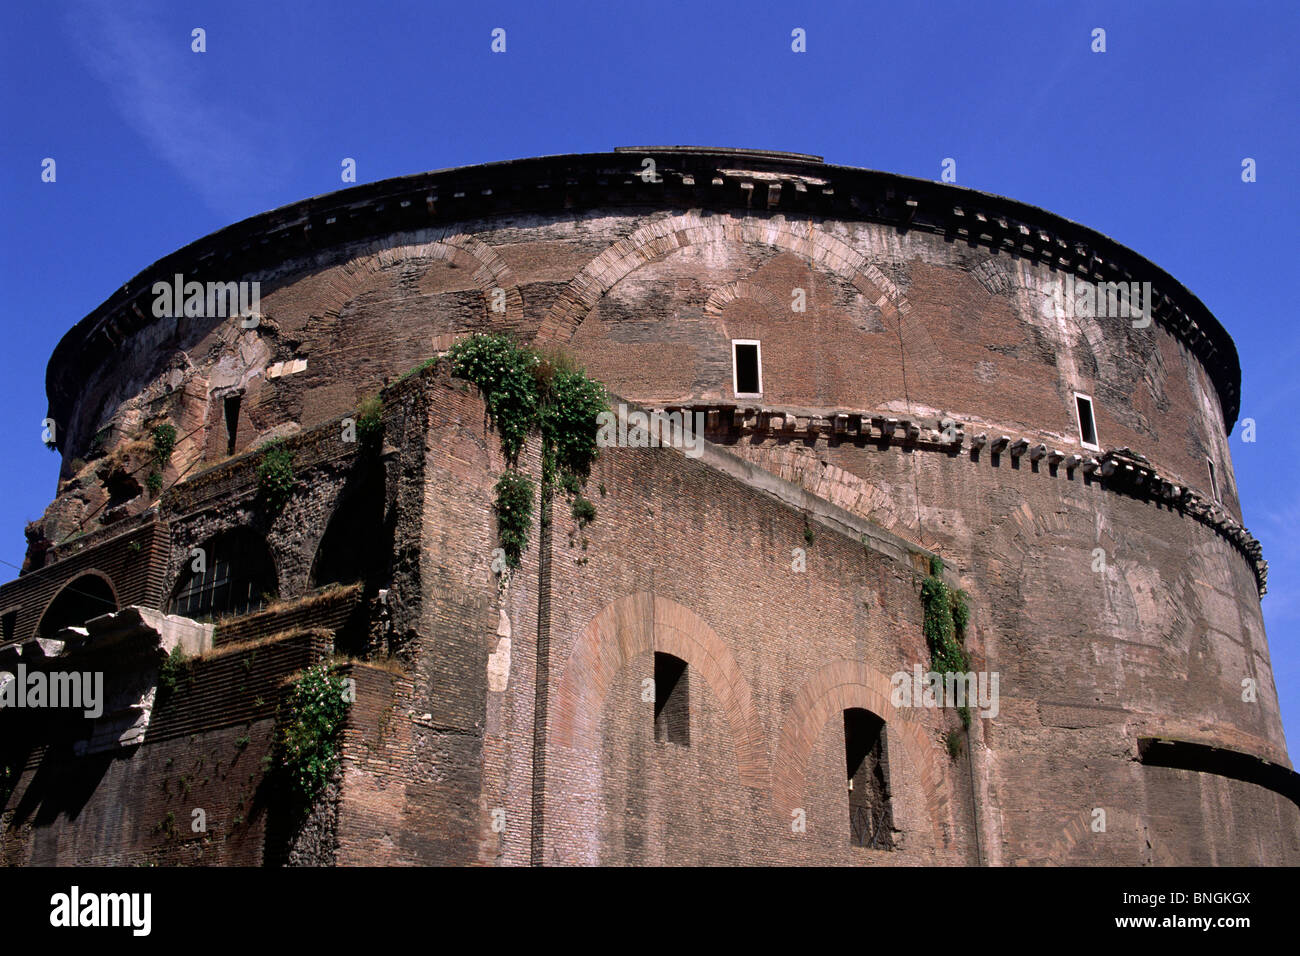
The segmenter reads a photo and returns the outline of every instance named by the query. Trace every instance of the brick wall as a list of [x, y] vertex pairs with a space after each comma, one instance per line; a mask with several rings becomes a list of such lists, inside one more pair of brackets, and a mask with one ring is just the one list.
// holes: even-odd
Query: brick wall
[[108, 582], [117, 599], [117, 607], [103, 607], [104, 614], [133, 604], [157, 608], [161, 604], [169, 527], [163, 522], [153, 521], [131, 528], [105, 529], [84, 542], [73, 542], [61, 549], [41, 568], [0, 586], [0, 615], [15, 612], [12, 640], [24, 640], [35, 636], [44, 613], [62, 589], [83, 574], [92, 573]]
[[[173, 692], [158, 702], [144, 740], [138, 747], [75, 758], [54, 735], [30, 732], [24, 769], [3, 809], [4, 826], [0, 828], [0, 859], [10, 865], [170, 865], [185, 864], [262, 865], [271, 795], [266, 792], [263, 759], [273, 747], [276, 708], [285, 678], [329, 653], [332, 641], [328, 632], [311, 631], [220, 649], [192, 661]], [[203, 810], [206, 831], [195, 832], [195, 809]]]

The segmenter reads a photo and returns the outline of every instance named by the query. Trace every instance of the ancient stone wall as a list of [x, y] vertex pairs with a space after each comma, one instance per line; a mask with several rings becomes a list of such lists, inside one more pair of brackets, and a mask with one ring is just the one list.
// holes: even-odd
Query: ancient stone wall
[[[137, 276], [70, 333], [50, 364], [49, 389], [64, 465], [57, 497], [29, 533], [28, 573], [0, 588], [6, 647], [31, 641], [54, 594], [84, 571], [112, 580], [119, 605], [166, 606], [195, 548], [225, 530], [252, 529], [267, 543], [280, 605], [218, 624], [215, 654], [315, 627], [352, 663], [359, 694], [345, 732], [343, 771], [291, 860], [354, 863], [746, 863], [1297, 862], [1300, 826], [1260, 608], [1267, 568], [1242, 522], [1226, 437], [1238, 410], [1239, 372], [1231, 339], [1197, 299], [1153, 263], [1082, 227], [999, 197], [789, 157], [683, 150], [660, 155], [660, 182], [641, 180], [632, 154], [551, 158], [377, 183], [261, 216], [181, 250]], [[478, 392], [438, 367], [396, 384], [416, 365], [471, 332], [496, 330], [573, 355], [622, 402], [702, 411], [711, 443], [698, 459], [675, 449], [606, 448], [586, 488], [599, 516], [579, 529], [562, 501], [507, 582], [492, 572], [494, 483], [505, 465]], [[955, 758], [947, 750], [952, 711], [904, 712], [889, 701], [889, 676], [927, 662], [917, 585], [933, 552], [970, 596], [972, 668], [1000, 674], [1000, 714], [976, 721]], [[855, 707], [882, 718], [892, 821], [889, 850], [851, 846], [843, 713]], [[174, 276], [262, 283], [255, 323], [228, 317], [153, 318], [150, 286]], [[1153, 283], [1151, 317], [1056, 315], [1052, 291], [1069, 281]], [[326, 589], [321, 556], [358, 526], [348, 509], [374, 498], [384, 552], [355, 587]], [[1146, 762], [1139, 741], [1150, 737], [1215, 747], [1268, 762], [1252, 779]], [[689, 742], [655, 735], [654, 700], [642, 698], [658, 652], [685, 661]], [[257, 490], [261, 444], [283, 437], [299, 478], [283, 511], [267, 512]], [[360, 401], [385, 389], [383, 441], [365, 448], [341, 438]], [[54, 820], [28, 809], [5, 844], [6, 859], [35, 859]], [[732, 341], [761, 342], [761, 394], [735, 394]], [[149, 742], [86, 797], [92, 807], [116, 793], [115, 772], [165, 778]], [[1075, 393], [1091, 397], [1097, 448], [1082, 442]], [[166, 423], [178, 433], [168, 461], [154, 461], [153, 429]], [[137, 834], [123, 857], [131, 860], [161, 849]], [[222, 854], [243, 860], [265, 848], [261, 837]], [[534, 441], [520, 467], [540, 472]]]

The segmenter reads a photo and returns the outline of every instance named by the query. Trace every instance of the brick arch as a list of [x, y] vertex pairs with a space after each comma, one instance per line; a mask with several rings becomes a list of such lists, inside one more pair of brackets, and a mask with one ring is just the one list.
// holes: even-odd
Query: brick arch
[[916, 722], [904, 720], [890, 701], [890, 679], [861, 661], [839, 660], [825, 665], [812, 674], [800, 688], [786, 714], [776, 752], [772, 785], [773, 811], [780, 820], [789, 823], [791, 811], [804, 805], [807, 766], [813, 747], [827, 722], [846, 709], [862, 707], [885, 721], [892, 777], [896, 775], [896, 757], [902, 756], [903, 770], [918, 783], [926, 797], [926, 807], [933, 829], [938, 831], [941, 811], [948, 801], [941, 787], [942, 773], [935, 756], [936, 751], [924, 728]]
[[594, 750], [600, 747], [600, 720], [603, 702], [616, 675], [634, 656], [651, 651], [667, 652], [687, 662], [703, 678], [721, 704], [731, 729], [741, 783], [755, 788], [768, 785], [765, 732], [753, 704], [750, 688], [727, 646], [703, 618], [680, 604], [647, 591], [619, 598], [595, 616], [580, 635], [566, 663], [564, 673], [556, 689], [554, 717], [555, 741], [558, 746]]
[[[1132, 833], [1140, 863], [1144, 865], [1172, 866], [1180, 863], [1173, 855], [1168, 847], [1159, 841], [1140, 817], [1128, 809], [1102, 804], [1107, 814], [1107, 834]], [[1018, 859], [1015, 865], [1059, 865], [1068, 864], [1075, 847], [1092, 836], [1092, 811], [1090, 807], [1072, 817], [1053, 842], [1045, 849], [1043, 857], [1037, 860]], [[1143, 843], [1149, 843], [1149, 851], [1144, 847]]]
[[775, 294], [763, 286], [744, 280], [737, 280], [715, 289], [710, 295], [704, 307], [705, 314], [714, 317], [720, 316], [726, 305], [733, 301], [744, 299], [756, 301], [768, 308], [779, 310], [785, 305]]
[[216, 551], [219, 544], [223, 553], [232, 550], [243, 553], [245, 559], [240, 561], [241, 570], [251, 566], [260, 572], [263, 580], [274, 587], [276, 597], [288, 593], [285, 583], [281, 580], [285, 563], [272, 546], [267, 534], [248, 524], [231, 523], [205, 534], [201, 539], [188, 541], [173, 559], [180, 558], [174, 570], [169, 572], [166, 582], [163, 610], [169, 614], [184, 614], [176, 605], [178, 598], [196, 573], [193, 569], [193, 548], [203, 548], [207, 568], [222, 555]]
[[43, 607], [37, 619], [36, 633], [41, 636], [45, 636], [43, 632], [47, 616], [52, 608], [66, 595], [72, 594], [80, 590], [77, 585], [89, 578], [93, 578], [101, 582], [108, 588], [114, 603], [114, 607], [110, 609], [106, 608], [101, 612], [107, 614], [121, 609], [121, 602], [118, 591], [110, 577], [105, 573], [96, 569], [87, 569], [77, 574], [60, 586], [58, 590]]
[[484, 295], [484, 307], [491, 313], [491, 291], [499, 287], [506, 292], [506, 319], [517, 322], [523, 318], [523, 300], [511, 271], [504, 261], [492, 248], [473, 236], [445, 229], [425, 231], [416, 235], [426, 240], [396, 245], [380, 240], [362, 246], [353, 258], [326, 273], [325, 286], [313, 301], [313, 309], [336, 317], [349, 302], [373, 286], [386, 270], [403, 262], [436, 261], [463, 261], [474, 268], [470, 278]]
[[724, 242], [766, 245], [792, 253], [834, 274], [872, 298], [886, 320], [906, 315], [912, 307], [885, 276], [850, 244], [804, 220], [787, 221], [782, 217], [733, 219], [720, 216], [702, 217], [697, 211], [647, 223], [612, 245], [588, 264], [565, 288], [548, 311], [536, 336], [539, 342], [570, 340], [584, 317], [615, 284], [640, 267], [688, 246]]

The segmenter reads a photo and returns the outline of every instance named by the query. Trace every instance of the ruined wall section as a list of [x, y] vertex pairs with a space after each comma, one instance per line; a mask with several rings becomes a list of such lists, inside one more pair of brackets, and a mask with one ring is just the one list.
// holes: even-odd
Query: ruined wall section
[[[797, 496], [784, 500], [765, 489], [767, 480], [728, 456], [692, 461], [677, 450], [616, 448], [602, 452], [587, 488], [599, 514], [583, 529], [559, 506], [550, 553], [553, 593], [543, 848], [546, 863], [654, 864], [775, 862], [878, 864], [977, 861], [969, 767], [945, 751], [946, 732], [961, 728], [953, 710], [895, 709], [889, 701], [889, 676], [927, 662], [917, 589], [923, 556], [893, 541], [884, 549]], [[873, 850], [851, 845], [842, 711], [861, 706], [886, 720], [896, 850]], [[656, 650], [686, 660], [689, 689], [689, 745], [655, 739], [653, 695], [646, 699]], [[803, 810], [807, 831], [792, 829], [794, 809]], [[797, 549], [803, 549], [804, 571], [795, 571]]]

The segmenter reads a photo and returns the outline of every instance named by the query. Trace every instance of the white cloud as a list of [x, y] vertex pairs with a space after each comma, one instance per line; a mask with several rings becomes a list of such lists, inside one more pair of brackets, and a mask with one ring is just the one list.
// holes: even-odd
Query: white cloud
[[237, 217], [247, 214], [249, 184], [268, 182], [267, 168], [280, 164], [265, 152], [272, 126], [246, 109], [226, 104], [200, 91], [201, 65], [194, 61], [208, 55], [191, 52], [189, 29], [163, 27], [155, 4], [117, 0], [83, 0], [68, 10], [68, 22], [77, 49], [91, 71], [103, 81], [123, 118], [159, 156], [199, 193], [204, 201], [222, 215]]

